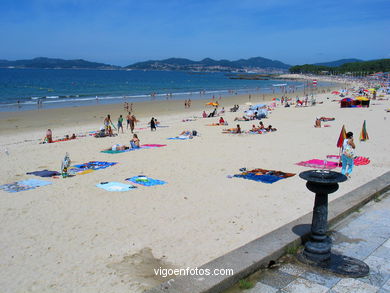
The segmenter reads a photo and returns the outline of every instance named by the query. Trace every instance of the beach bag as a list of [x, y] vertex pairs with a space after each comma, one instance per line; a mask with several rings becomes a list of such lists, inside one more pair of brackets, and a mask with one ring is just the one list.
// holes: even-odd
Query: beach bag
[[348, 157], [351, 158], [352, 158], [356, 155], [355, 154], [354, 150], [351, 145], [347, 144], [345, 148], [344, 149], [343, 154]]

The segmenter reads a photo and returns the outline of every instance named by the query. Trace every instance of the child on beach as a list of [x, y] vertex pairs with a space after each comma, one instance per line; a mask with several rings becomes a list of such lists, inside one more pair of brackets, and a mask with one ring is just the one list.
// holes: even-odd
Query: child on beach
[[150, 122], [151, 131], [154, 131], [152, 130], [156, 131], [156, 120], [153, 116]]
[[349, 179], [354, 166], [354, 158], [355, 154], [354, 152], [355, 146], [353, 138], [353, 133], [349, 131], [346, 135], [346, 139], [344, 139], [343, 143], [341, 159], [342, 161], [342, 174], [346, 175]]
[[118, 119], [117, 125], [118, 127], [118, 133], [119, 135], [119, 131], [121, 128], [123, 134], [123, 118], [121, 114]]

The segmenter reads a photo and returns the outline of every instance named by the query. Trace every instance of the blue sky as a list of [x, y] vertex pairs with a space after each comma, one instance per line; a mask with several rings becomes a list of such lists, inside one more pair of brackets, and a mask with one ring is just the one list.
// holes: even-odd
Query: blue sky
[[138, 61], [179, 57], [195, 60], [206, 58], [234, 60], [259, 56], [281, 61], [292, 65], [336, 60], [344, 58], [357, 58], [365, 60], [384, 58], [390, 58], [390, 0], [240, 0], [101, 0], [0, 0], [0, 59], [14, 60], [19, 59], [27, 59], [40, 56], [69, 59], [81, 59], [118, 65], [128, 65]]

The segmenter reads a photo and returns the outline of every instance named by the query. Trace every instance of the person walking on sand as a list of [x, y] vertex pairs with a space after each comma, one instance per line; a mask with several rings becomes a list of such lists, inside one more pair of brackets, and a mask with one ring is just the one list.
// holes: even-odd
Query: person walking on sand
[[126, 115], [127, 125], [127, 130], [129, 128], [131, 119], [131, 114], [129, 111], [127, 117]]
[[121, 129], [123, 134], [123, 120], [124, 120], [122, 116], [123, 115], [120, 115], [117, 122], [118, 131], [118, 135], [119, 133], [120, 128]]
[[156, 131], [156, 121], [154, 117], [153, 116], [150, 122], [151, 131], [154, 131], [152, 130]]
[[130, 122], [129, 120], [131, 133], [133, 133], [135, 126], [136, 121], [137, 121], [135, 116], [133, 115], [130, 116], [130, 112], [129, 111]]
[[344, 139], [342, 150], [341, 161], [342, 159], [342, 174], [346, 175], [349, 179], [352, 172], [354, 164], [354, 160], [355, 152], [354, 153], [355, 145], [353, 139], [353, 133], [349, 131], [346, 135], [346, 139]]

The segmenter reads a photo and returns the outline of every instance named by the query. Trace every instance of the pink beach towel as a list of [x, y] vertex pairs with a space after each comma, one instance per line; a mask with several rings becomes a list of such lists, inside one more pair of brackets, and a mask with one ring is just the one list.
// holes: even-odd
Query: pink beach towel
[[164, 144], [145, 144], [141, 145], [141, 147], [163, 147], [167, 145]]
[[[315, 159], [311, 159], [313, 160], [304, 161], [297, 163], [296, 164], [300, 166], [322, 169], [334, 169], [338, 167], [338, 163], [336, 162], [324, 161], [325, 160]], [[326, 164], [324, 163], [326, 162]]]

